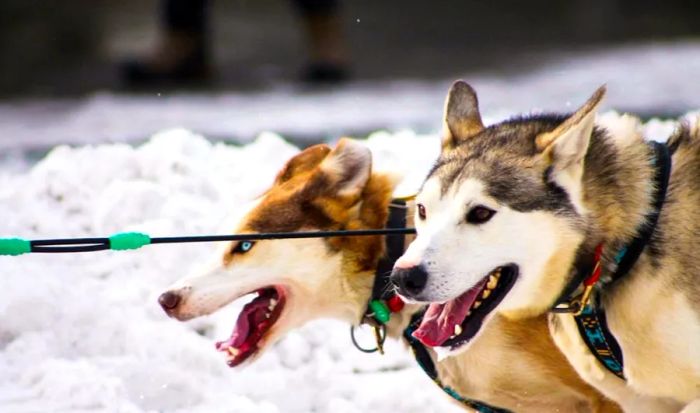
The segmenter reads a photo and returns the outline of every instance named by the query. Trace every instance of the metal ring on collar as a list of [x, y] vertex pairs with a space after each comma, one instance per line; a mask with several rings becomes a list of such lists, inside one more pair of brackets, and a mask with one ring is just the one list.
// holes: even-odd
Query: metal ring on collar
[[379, 328], [381, 332], [381, 339], [379, 345], [374, 348], [370, 349], [360, 346], [356, 339], [354, 332], [356, 326], [352, 325], [350, 328], [350, 332], [351, 340], [354, 346], [359, 350], [365, 353], [373, 353], [379, 351], [379, 347], [383, 345], [385, 341], [386, 337], [386, 326], [382, 324]]

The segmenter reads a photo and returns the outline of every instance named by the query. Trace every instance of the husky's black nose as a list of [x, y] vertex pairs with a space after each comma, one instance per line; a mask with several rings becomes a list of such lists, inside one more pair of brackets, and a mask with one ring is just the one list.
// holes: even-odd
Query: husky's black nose
[[181, 296], [175, 292], [171, 291], [167, 291], [159, 296], [158, 301], [162, 308], [168, 313], [177, 308], [181, 300]]
[[392, 271], [391, 280], [393, 284], [397, 287], [400, 294], [410, 298], [414, 298], [423, 291], [427, 283], [428, 275], [423, 266], [421, 265], [405, 268], [396, 268]]

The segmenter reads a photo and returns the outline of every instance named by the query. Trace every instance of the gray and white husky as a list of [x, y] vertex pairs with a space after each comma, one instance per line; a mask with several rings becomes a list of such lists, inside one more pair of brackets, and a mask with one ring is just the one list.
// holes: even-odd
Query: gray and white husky
[[700, 121], [684, 123], [668, 142], [672, 163], [667, 193], [655, 229], [631, 270], [615, 283], [606, 278], [615, 268], [615, 254], [639, 235], [655, 207], [655, 152], [643, 138], [639, 120], [627, 115], [596, 119], [596, 111], [606, 92], [603, 86], [574, 114], [523, 116], [486, 127], [482, 124], [475, 91], [460, 80], [452, 86], [446, 102], [441, 155], [428, 176], [416, 200], [417, 238], [396, 265], [392, 276], [402, 296], [417, 302], [432, 302], [420, 327], [414, 334], [426, 344], [451, 352], [467, 348], [498, 313], [512, 320], [538, 316], [551, 310], [571, 281], [581, 257], [590, 255], [601, 245], [603, 276], [593, 295], [606, 312], [608, 325], [623, 352], [625, 381], [605, 370], [584, 344], [571, 314], [551, 314], [549, 331], [578, 374], [629, 412], [700, 411]]

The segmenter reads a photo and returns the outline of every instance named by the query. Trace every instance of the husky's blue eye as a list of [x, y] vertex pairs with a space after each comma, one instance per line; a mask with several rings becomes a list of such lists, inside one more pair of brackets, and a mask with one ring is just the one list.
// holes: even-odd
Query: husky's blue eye
[[250, 241], [243, 241], [238, 243], [236, 247], [234, 248], [234, 252], [239, 253], [245, 253], [251, 250], [254, 244], [254, 242]]

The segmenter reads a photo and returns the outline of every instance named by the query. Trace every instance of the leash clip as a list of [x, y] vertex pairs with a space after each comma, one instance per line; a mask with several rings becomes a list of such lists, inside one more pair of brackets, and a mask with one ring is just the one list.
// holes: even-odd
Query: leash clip
[[351, 340], [354, 346], [359, 350], [365, 353], [371, 353], [378, 352], [383, 355], [384, 353], [384, 348], [383, 346], [386, 339], [386, 325], [382, 324], [374, 323], [364, 323], [366, 324], [370, 324], [373, 330], [376, 343], [376, 348], [367, 348], [360, 346], [356, 339], [355, 334], [355, 330], [356, 326], [352, 325], [350, 328], [350, 332]]
[[592, 285], [586, 285], [582, 294], [578, 297], [575, 300], [577, 306], [576, 311], [572, 314], [575, 316], [580, 316], [589, 303], [590, 299], [594, 286]]
[[567, 302], [559, 303], [549, 311], [555, 313], [570, 313], [576, 316], [580, 316], [589, 303], [594, 287], [600, 278], [601, 272], [601, 260], [603, 245], [599, 244], [596, 248], [595, 255], [595, 265], [589, 277], [584, 280], [583, 285], [584, 288], [582, 293]]
[[562, 314], [569, 313], [575, 316], [580, 316], [589, 303], [595, 284], [591, 284], [589, 285], [585, 285], [583, 292], [579, 295], [566, 302], [560, 303], [551, 309], [550, 311], [554, 313]]
[[575, 315], [580, 314], [583, 308], [579, 299], [582, 295], [572, 298], [570, 301], [562, 302], [551, 308], [550, 312], [560, 314], [571, 314]]
[[386, 327], [383, 323], [380, 327], [380, 325], [376, 325], [373, 327], [374, 335], [376, 343], [376, 349], [378, 350], [379, 354], [384, 355], [384, 350], [383, 346], [384, 340], [386, 333]]

